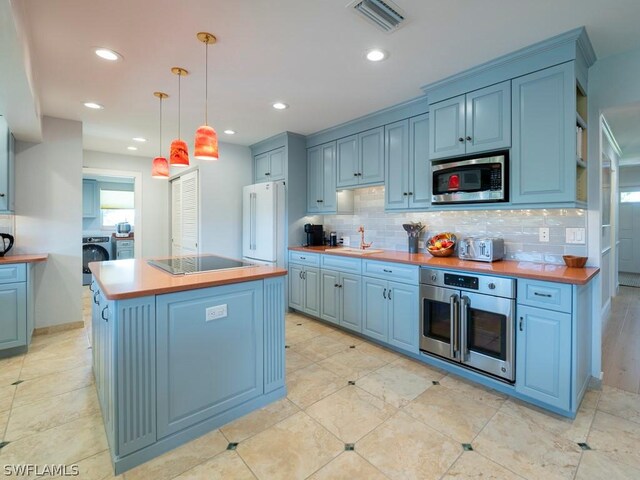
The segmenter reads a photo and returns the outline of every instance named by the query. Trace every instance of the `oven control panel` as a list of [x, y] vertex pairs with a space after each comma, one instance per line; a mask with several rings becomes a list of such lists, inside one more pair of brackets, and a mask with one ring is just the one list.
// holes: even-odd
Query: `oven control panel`
[[444, 273], [444, 285], [449, 286], [453, 286], [468, 289], [474, 290], [478, 290], [479, 286], [479, 281], [478, 277], [467, 276], [456, 274], [448, 273]]
[[485, 275], [470, 275], [465, 272], [448, 271], [426, 267], [420, 267], [420, 283], [426, 285], [471, 291], [498, 297], [511, 298], [515, 298], [516, 290], [516, 280], [512, 278], [500, 277]]

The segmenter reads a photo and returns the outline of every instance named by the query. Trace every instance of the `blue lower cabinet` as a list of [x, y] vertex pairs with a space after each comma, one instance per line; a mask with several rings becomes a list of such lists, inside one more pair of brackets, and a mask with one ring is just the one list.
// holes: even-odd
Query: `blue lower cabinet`
[[321, 285], [322, 281], [319, 268], [290, 263], [289, 268], [289, 307], [310, 315], [321, 317]]
[[388, 342], [388, 301], [387, 297], [388, 285], [387, 281], [367, 277], [363, 277], [363, 320], [362, 333], [375, 339], [384, 342]]
[[[193, 425], [262, 394], [263, 388], [263, 303], [261, 282], [248, 282], [229, 286], [163, 295], [157, 297], [157, 347], [158, 437], [161, 438]], [[207, 309], [217, 308], [224, 312], [219, 318], [210, 319]]]
[[331, 270], [325, 270], [323, 269], [320, 274], [321, 278], [320, 318], [334, 324], [339, 324], [340, 316], [340, 302], [339, 281], [339, 273]]
[[289, 302], [289, 307], [296, 310], [304, 311], [304, 283], [303, 276], [304, 266], [290, 263], [288, 268], [289, 296], [288, 294]]
[[518, 305], [516, 346], [516, 391], [531, 398], [552, 406], [565, 410], [571, 410], [571, 389], [572, 319], [570, 314], [522, 305]]
[[25, 346], [27, 343], [27, 303], [26, 298], [27, 294], [25, 281], [18, 283], [12, 283], [0, 284], [0, 350]]
[[387, 295], [390, 299], [389, 312], [389, 343], [399, 348], [418, 354], [419, 350], [418, 340], [419, 338], [419, 320], [418, 316], [419, 294], [419, 287], [392, 282], [389, 282]]
[[340, 302], [340, 326], [359, 332], [362, 332], [362, 277], [359, 275], [341, 273], [339, 282]]

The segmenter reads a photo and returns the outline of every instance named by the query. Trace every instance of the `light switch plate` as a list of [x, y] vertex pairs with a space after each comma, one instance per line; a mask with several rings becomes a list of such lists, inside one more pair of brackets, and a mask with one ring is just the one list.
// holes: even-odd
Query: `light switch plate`
[[566, 231], [566, 243], [571, 244], [586, 244], [586, 232], [585, 228], [566, 228], [565, 233]]
[[219, 305], [206, 308], [206, 322], [222, 318], [227, 317], [227, 304], [222, 304], [224, 305]]
[[344, 237], [343, 238], [343, 246], [350, 246], [350, 237], [346, 236]]
[[425, 242], [421, 240], [419, 240], [418, 243], [418, 248], [421, 249], [425, 248]]

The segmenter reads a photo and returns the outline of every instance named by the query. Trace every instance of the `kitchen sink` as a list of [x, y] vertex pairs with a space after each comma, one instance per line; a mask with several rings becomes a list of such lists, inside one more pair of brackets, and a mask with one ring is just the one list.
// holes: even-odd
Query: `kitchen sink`
[[344, 248], [339, 248], [325, 249], [325, 251], [333, 251], [339, 253], [349, 254], [354, 255], [366, 255], [379, 253], [383, 253], [383, 250], [377, 249], [368, 249], [364, 250], [355, 248], [342, 247]]

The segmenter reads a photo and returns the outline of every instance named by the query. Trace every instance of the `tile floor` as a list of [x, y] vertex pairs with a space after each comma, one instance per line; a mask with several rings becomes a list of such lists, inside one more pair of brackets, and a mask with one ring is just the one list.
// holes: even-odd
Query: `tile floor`
[[[640, 479], [640, 395], [605, 386], [602, 392], [589, 391], [574, 422], [551, 415], [489, 390], [481, 388], [303, 316], [291, 314], [286, 317], [288, 397], [259, 410], [130, 471], [117, 478], [127, 479], [350, 479], [584, 479]], [[0, 441], [8, 442], [0, 451], [0, 465], [28, 463], [49, 464], [78, 464], [80, 479], [112, 479], [108, 450], [91, 372], [88, 330], [79, 329], [35, 338], [28, 355], [0, 361]]]

